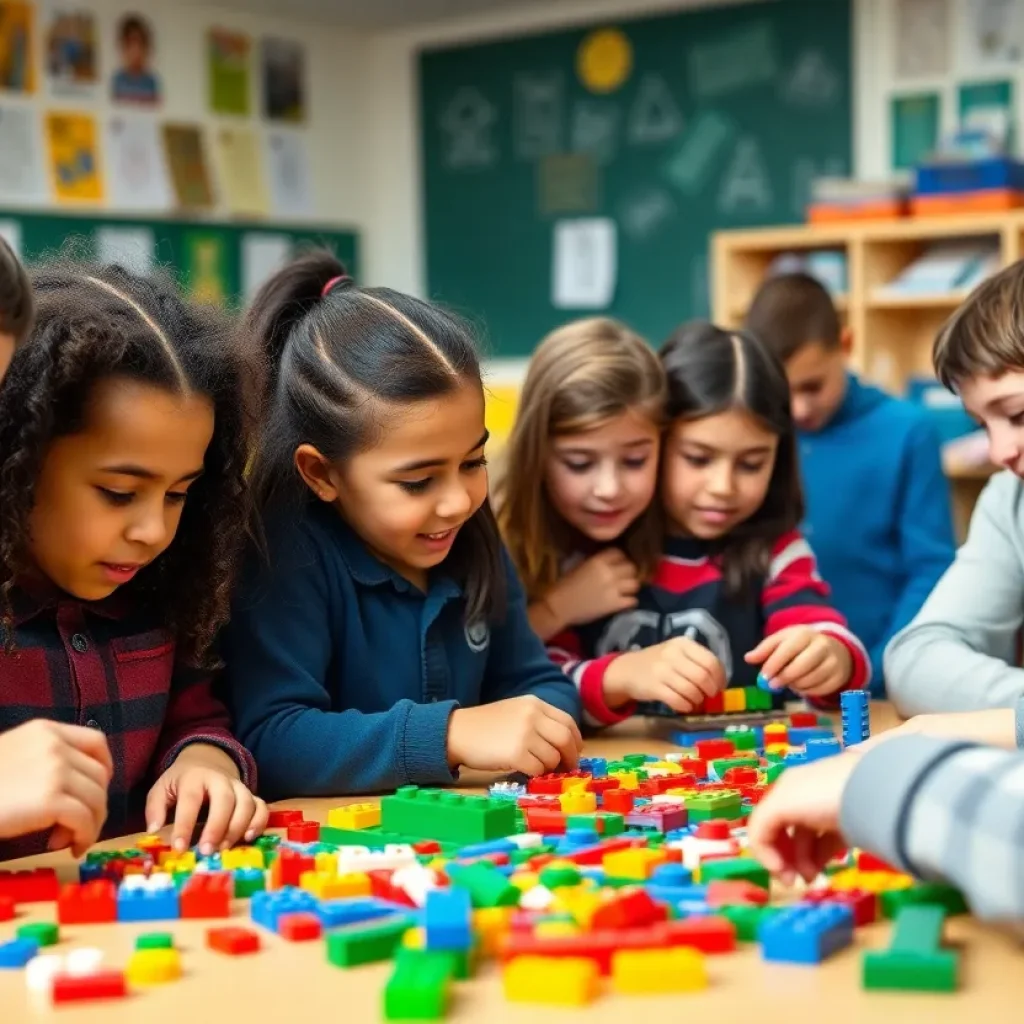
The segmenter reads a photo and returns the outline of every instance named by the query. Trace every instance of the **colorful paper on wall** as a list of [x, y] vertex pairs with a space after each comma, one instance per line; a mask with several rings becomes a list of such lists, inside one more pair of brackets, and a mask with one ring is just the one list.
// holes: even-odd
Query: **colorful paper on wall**
[[940, 98], [935, 92], [893, 98], [890, 105], [892, 166], [895, 170], [910, 169], [920, 163], [934, 151], [938, 143], [940, 131]]
[[46, 126], [51, 176], [55, 196], [58, 200], [76, 202], [82, 201], [101, 202], [104, 195], [99, 156], [97, 124], [95, 118], [90, 114], [50, 112], [46, 118]]
[[172, 193], [158, 124], [152, 118], [141, 115], [115, 115], [108, 120], [106, 152], [111, 205], [128, 210], [166, 210], [172, 206]]
[[85, 98], [93, 98], [98, 84], [98, 40], [95, 14], [90, 10], [71, 3], [56, 2], [47, 5], [43, 44], [45, 70], [51, 93], [60, 96], [74, 95]]
[[309, 159], [305, 136], [299, 131], [287, 129], [271, 129], [264, 134], [264, 147], [272, 210], [274, 214], [283, 217], [307, 217], [313, 214], [314, 208]]
[[43, 204], [51, 199], [48, 182], [40, 116], [34, 108], [21, 105], [0, 104], [0, 203], [34, 205]]
[[247, 116], [250, 112], [251, 68], [251, 40], [248, 35], [221, 28], [212, 28], [208, 31], [207, 40], [209, 102], [212, 113]]
[[247, 128], [222, 128], [216, 132], [217, 160], [224, 203], [233, 214], [264, 216], [270, 211], [262, 169], [262, 157], [255, 132]]
[[305, 52], [301, 44], [292, 41], [276, 38], [264, 38], [261, 47], [261, 70], [264, 116], [270, 120], [300, 123], [306, 120]]
[[224, 305], [228, 297], [227, 272], [227, 252], [225, 235], [217, 233], [192, 231], [185, 236], [185, 290], [193, 301], [215, 305]]
[[167, 124], [162, 127], [166, 157], [177, 205], [187, 209], [202, 209], [211, 207], [214, 202], [206, 150], [203, 133], [198, 126], [186, 124]]
[[20, 93], [32, 93], [35, 89], [34, 65], [35, 61], [35, 26], [33, 5], [19, 0], [0, 0], [0, 89]]
[[116, 54], [117, 66], [111, 80], [111, 98], [116, 102], [151, 107], [159, 104], [161, 97], [161, 82], [157, 69], [157, 37], [152, 21], [146, 16], [137, 12], [130, 12], [123, 15], [117, 22], [114, 42]]
[[552, 271], [552, 304], [556, 309], [599, 310], [607, 308], [613, 300], [617, 279], [618, 245], [616, 223], [608, 218], [584, 218], [557, 222], [554, 227]]

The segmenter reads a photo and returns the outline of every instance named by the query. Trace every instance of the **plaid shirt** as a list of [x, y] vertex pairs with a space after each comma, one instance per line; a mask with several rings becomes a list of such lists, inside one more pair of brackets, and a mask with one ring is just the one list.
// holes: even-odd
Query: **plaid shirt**
[[[144, 828], [143, 813], [148, 790], [188, 744], [200, 742], [218, 746], [234, 757], [246, 786], [255, 786], [255, 765], [248, 751], [231, 736], [227, 711], [213, 696], [209, 674], [176, 664], [174, 637], [130, 609], [117, 595], [100, 602], [82, 602], [56, 591], [31, 595], [20, 589], [14, 599], [15, 653], [0, 653], [0, 733], [39, 717], [101, 729], [107, 737], [114, 765], [104, 836], [121, 835]], [[0, 860], [45, 851], [47, 835], [38, 834], [0, 843]], [[0, 780], [0, 785], [16, 784], [9, 780]]]
[[1000, 921], [1024, 922], [1024, 754], [960, 741], [912, 734], [890, 739], [865, 753], [851, 776], [843, 796], [841, 815], [842, 830], [850, 844], [866, 848], [906, 871], [927, 878], [945, 880], [960, 888], [977, 917]]

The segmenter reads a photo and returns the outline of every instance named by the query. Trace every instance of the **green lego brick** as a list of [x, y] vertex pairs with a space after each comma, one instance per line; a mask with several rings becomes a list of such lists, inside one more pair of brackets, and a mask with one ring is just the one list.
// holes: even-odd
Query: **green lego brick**
[[715, 912], [731, 921], [735, 926], [738, 940], [746, 942], [752, 942], [757, 940], [759, 927], [763, 921], [777, 913], [782, 908], [742, 904], [718, 907]]
[[234, 899], [250, 898], [253, 894], [266, 890], [266, 875], [261, 872], [251, 875], [247, 874], [243, 876], [236, 873], [234, 879]]
[[948, 992], [955, 991], [958, 985], [959, 953], [941, 948], [942, 931], [946, 914], [945, 908], [939, 905], [911, 904], [900, 908], [896, 917], [893, 937], [889, 949], [882, 951], [865, 951], [862, 960], [862, 984], [865, 989]]
[[786, 769], [786, 765], [781, 762], [770, 764], [765, 771], [765, 783], [773, 783]]
[[625, 830], [624, 816], [615, 812], [598, 811], [593, 813], [581, 814], [575, 814], [567, 816], [566, 823], [567, 830], [578, 829], [585, 829], [598, 832], [601, 839], [622, 834]]
[[582, 876], [578, 870], [569, 866], [563, 867], [544, 867], [539, 874], [539, 883], [550, 890], [566, 887], [573, 887], [579, 884]]
[[451, 976], [454, 980], [467, 980], [475, 975], [480, 961], [480, 948], [479, 941], [475, 939], [469, 949], [449, 950], [426, 950], [399, 945], [395, 957], [396, 963], [404, 959], [415, 959], [432, 958], [448, 965]]
[[404, 934], [412, 924], [412, 918], [402, 915], [363, 927], [341, 929], [330, 933], [327, 938], [327, 958], [329, 963], [342, 968], [353, 967], [389, 959], [393, 956]]
[[715, 880], [745, 880], [766, 890], [770, 889], [770, 876], [768, 871], [751, 857], [737, 857], [735, 858], [709, 859], [702, 862], [700, 868], [700, 878], [702, 884]]
[[17, 939], [26, 939], [34, 941], [41, 947], [53, 946], [58, 942], [59, 932], [58, 925], [52, 922], [36, 922], [22, 925], [17, 928], [16, 935]]
[[887, 918], [895, 918], [900, 908], [911, 905], [924, 904], [938, 905], [944, 907], [948, 916], [952, 916], [968, 912], [967, 904], [961, 892], [953, 887], [942, 883], [918, 883], [908, 888], [888, 891], [881, 893], [879, 898], [883, 915]]
[[516, 805], [510, 801], [411, 786], [406, 786], [381, 801], [382, 817], [382, 830], [402, 833], [421, 837], [467, 844], [502, 838], [515, 833]]
[[743, 816], [742, 797], [738, 792], [729, 790], [707, 793], [700, 793], [686, 798], [685, 803], [689, 822], [694, 823], [718, 818], [728, 820], [734, 820]]
[[630, 753], [623, 756], [622, 760], [634, 767], [641, 767], [650, 761], [648, 755], [643, 753]]
[[771, 711], [773, 706], [772, 694], [757, 687], [757, 686], [743, 688], [745, 696], [746, 706], [746, 710], [751, 711]]
[[760, 762], [758, 757], [733, 756], [712, 760], [711, 765], [720, 778], [721, 778], [728, 769], [735, 767], [751, 767], [755, 768], [759, 767]]
[[264, 850], [265, 853], [272, 850], [280, 844], [281, 840], [281, 835], [270, 833], [265, 833], [257, 838], [252, 845]]
[[[746, 727], [738, 727], [726, 730], [725, 737], [731, 741], [737, 751], [756, 750], [758, 746], [757, 736], [753, 729]], [[748, 698], [748, 708], [750, 707]]]
[[136, 950], [165, 949], [174, 949], [174, 943], [173, 934], [166, 932], [151, 932], [140, 934], [136, 939], [135, 946]]
[[469, 892], [472, 905], [477, 908], [504, 906], [518, 906], [521, 894], [519, 889], [511, 884], [505, 876], [488, 863], [479, 862], [465, 865], [450, 864], [444, 869], [452, 884]]
[[[384, 831], [378, 826], [360, 830], [356, 830], [322, 826], [320, 836], [322, 843], [327, 844], [326, 849], [349, 846], [364, 846], [370, 849], [382, 849], [389, 845], [412, 845], [430, 837]], [[439, 841], [442, 855], [452, 855], [458, 852], [461, 844], [457, 842], [444, 843]]]
[[442, 1020], [447, 1013], [452, 975], [451, 963], [426, 951], [408, 951], [414, 955], [403, 955], [396, 960], [392, 974], [385, 986], [383, 997], [383, 1015], [386, 1020]]

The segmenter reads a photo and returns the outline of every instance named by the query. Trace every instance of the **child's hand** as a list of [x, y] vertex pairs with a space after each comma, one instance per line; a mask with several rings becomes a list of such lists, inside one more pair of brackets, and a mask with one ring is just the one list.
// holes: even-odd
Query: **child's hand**
[[894, 737], [904, 736], [910, 733], [946, 738], [967, 740], [1011, 750], [1016, 749], [1015, 709], [999, 708], [960, 713], [924, 714], [913, 717], [899, 726], [874, 735], [868, 740], [856, 746], [857, 751], [861, 753]]
[[48, 848], [55, 850], [70, 846], [74, 855], [80, 858], [97, 839], [107, 815], [107, 792], [113, 773], [113, 764], [105, 736], [97, 729], [68, 725], [40, 719], [29, 722], [0, 735], [0, 838], [11, 838], [53, 827]]
[[748, 828], [750, 851], [759, 862], [786, 885], [792, 885], [797, 875], [810, 883], [845, 844], [839, 832], [839, 814], [842, 796], [847, 782], [859, 759], [859, 753], [849, 751], [844, 754], [824, 759], [812, 764], [786, 770], [754, 809]]
[[609, 548], [587, 559], [563, 577], [543, 599], [559, 620], [566, 626], [581, 625], [635, 607], [637, 603], [636, 595], [641, 585], [636, 566], [617, 548]]
[[186, 747], [150, 790], [146, 805], [147, 830], [154, 833], [165, 825], [170, 806], [176, 805], [172, 835], [172, 847], [180, 852], [187, 849], [203, 804], [208, 803], [207, 821], [199, 840], [200, 852], [207, 855], [236, 843], [243, 838], [248, 842], [256, 838], [265, 828], [269, 812], [265, 803], [249, 791], [240, 779], [237, 765], [226, 752], [211, 744], [193, 743]]
[[533, 695], [525, 695], [474, 707], [456, 709], [450, 717], [448, 731], [448, 760], [453, 769], [461, 766], [482, 771], [508, 773], [517, 772], [533, 776], [556, 770], [561, 766], [570, 771], [577, 766], [582, 743], [581, 731], [571, 716]]
[[615, 707], [630, 701], [660, 701], [679, 713], [691, 713], [707, 699], [724, 690], [728, 683], [723, 666], [716, 656], [704, 646], [686, 637], [675, 637], [655, 646], [622, 654], [609, 663], [604, 676], [604, 696], [609, 707]]
[[749, 663], [761, 665], [761, 674], [773, 689], [789, 688], [805, 696], [826, 696], [842, 688], [849, 680], [853, 667], [852, 657], [848, 648], [833, 636], [807, 626], [792, 626], [768, 635], [744, 659]]

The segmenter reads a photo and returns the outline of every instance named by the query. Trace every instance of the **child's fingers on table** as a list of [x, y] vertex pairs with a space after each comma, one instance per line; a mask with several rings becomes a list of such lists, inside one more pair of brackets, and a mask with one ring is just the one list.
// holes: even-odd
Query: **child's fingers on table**
[[251, 794], [239, 783], [236, 788], [235, 781], [216, 772], [210, 776], [204, 784], [205, 796], [207, 804], [207, 818], [199, 839], [200, 851], [207, 855], [213, 852], [226, 839], [230, 825], [239, 802], [247, 798], [251, 803]]
[[687, 681], [678, 679], [670, 682], [659, 683], [652, 694], [654, 700], [659, 700], [678, 713], [683, 714], [691, 713], [696, 706], [703, 702], [703, 693]]
[[[529, 770], [529, 774], [535, 775], [548, 773], [556, 770], [561, 762], [562, 756], [560, 751], [553, 745], [538, 734], [528, 746], [526, 759], [527, 763], [534, 763], [535, 767]], [[528, 770], [517, 765], [518, 770]]]
[[724, 675], [719, 666], [717, 672], [714, 667], [692, 661], [683, 664], [676, 674], [677, 678], [689, 684], [695, 700], [699, 703], [706, 697], [713, 697], [724, 688]]
[[[194, 772], [191, 776], [185, 775], [179, 780], [174, 812], [173, 826], [171, 836], [172, 846], [179, 852], [188, 848], [201, 810], [206, 798], [206, 789], [202, 777]], [[164, 800], [170, 802], [170, 795], [164, 792]]]
[[776, 675], [770, 677], [776, 685], [784, 687], [792, 687], [800, 681], [806, 679], [821, 667], [830, 658], [830, 651], [826, 643], [816, 643], [812, 641], [799, 653]]
[[234, 795], [234, 807], [223, 835], [217, 844], [224, 848], [231, 847], [238, 843], [247, 832], [257, 811], [257, 802], [256, 798], [241, 781], [231, 783]]
[[258, 797], [255, 797], [256, 808], [248, 827], [245, 832], [243, 838], [248, 842], [253, 840], [263, 833], [268, 825], [270, 809], [264, 800]]
[[57, 826], [65, 830], [74, 851], [86, 851], [95, 841], [102, 825], [102, 818], [98, 823], [92, 808], [72, 795], [66, 795], [59, 799], [54, 808], [54, 821]]
[[537, 733], [542, 740], [560, 753], [560, 761], [573, 766], [578, 763], [579, 747], [577, 740], [578, 732], [570, 728], [567, 724], [552, 717], [545, 716], [538, 722]]
[[582, 748], [583, 742], [582, 735], [578, 724], [574, 718], [568, 713], [545, 702], [542, 702], [542, 709], [546, 717], [550, 718], [564, 725], [573, 735], [578, 746]]

